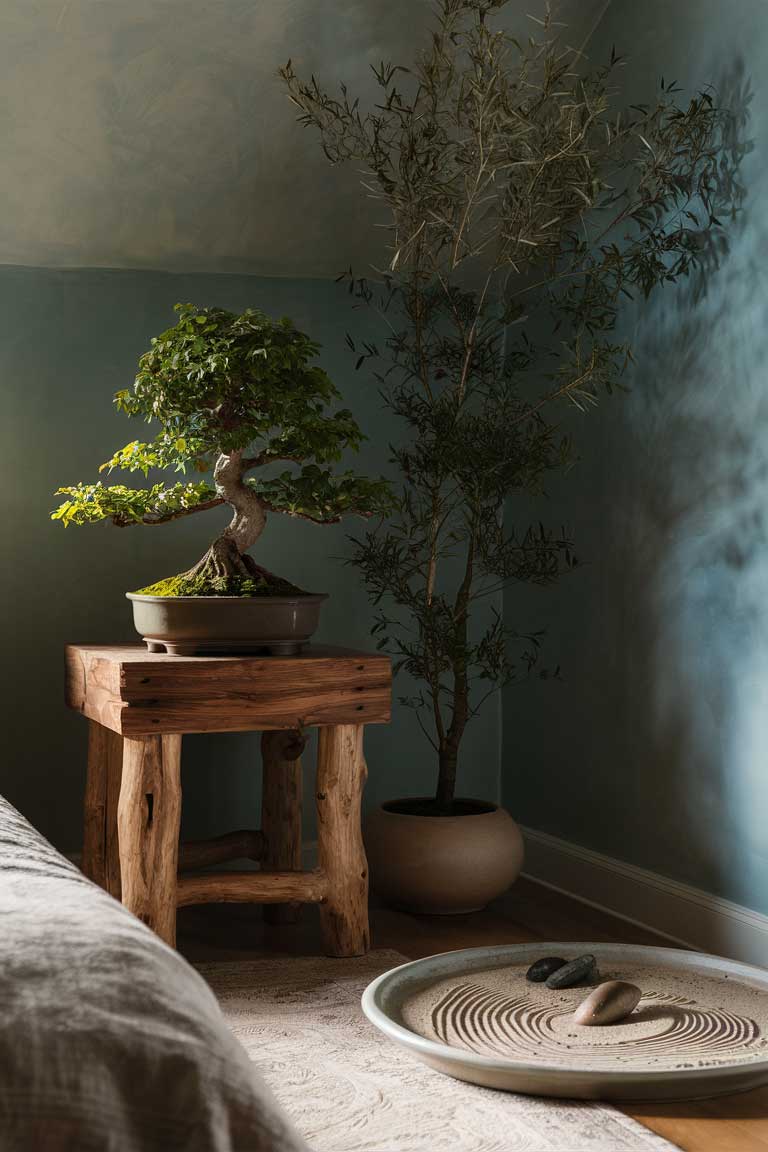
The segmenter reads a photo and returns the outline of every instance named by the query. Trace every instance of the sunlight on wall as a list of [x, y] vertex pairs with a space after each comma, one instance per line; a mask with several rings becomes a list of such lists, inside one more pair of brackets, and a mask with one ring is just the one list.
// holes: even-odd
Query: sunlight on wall
[[[749, 0], [727, 10], [715, 0], [668, 5], [656, 0], [640, 7], [614, 0], [589, 51], [594, 60], [613, 43], [631, 54], [622, 82], [633, 100], [649, 100], [660, 74], [675, 78], [686, 90], [713, 79], [721, 102], [738, 109], [756, 87], [746, 132], [755, 147], [742, 166], [748, 195], [723, 266], [708, 275], [703, 297], [688, 283], [659, 292], [648, 306], [626, 309], [625, 330], [634, 339], [637, 364], [628, 396], [616, 398], [573, 426], [582, 461], [568, 482], [552, 487], [549, 504], [574, 525], [584, 570], [548, 595], [524, 600], [548, 626], [548, 648], [563, 665], [564, 683], [506, 695], [504, 710], [504, 799], [525, 823], [768, 912], [768, 847], [763, 826], [768, 800], [768, 452], [768, 100], [765, 87], [768, 29], [764, 4]], [[507, 612], [519, 603], [510, 595]]]

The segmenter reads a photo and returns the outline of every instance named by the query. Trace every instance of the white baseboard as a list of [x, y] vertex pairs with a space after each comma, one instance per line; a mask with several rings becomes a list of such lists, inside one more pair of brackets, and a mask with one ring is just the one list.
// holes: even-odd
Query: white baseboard
[[526, 861], [522, 875], [591, 906], [661, 935], [673, 942], [745, 962], [768, 967], [768, 917], [737, 904], [647, 870], [634, 866], [533, 829], [523, 828], [526, 847]]

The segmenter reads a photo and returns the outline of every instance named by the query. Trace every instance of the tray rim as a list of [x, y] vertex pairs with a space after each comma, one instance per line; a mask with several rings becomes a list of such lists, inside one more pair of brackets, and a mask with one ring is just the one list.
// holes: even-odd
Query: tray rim
[[435, 963], [443, 970], [432, 979], [444, 978], [461, 969], [461, 959], [483, 961], [466, 968], [468, 972], [499, 966], [515, 957], [518, 962], [546, 955], [572, 952], [576, 955], [591, 952], [599, 959], [624, 956], [638, 963], [664, 963], [670, 960], [672, 968], [713, 969], [720, 975], [737, 976], [756, 982], [768, 995], [768, 970], [713, 954], [679, 948], [577, 941], [539, 941], [530, 943], [489, 946], [452, 950], [409, 961], [378, 976], [364, 990], [361, 1000], [362, 1010], [371, 1023], [392, 1040], [423, 1058], [484, 1071], [517, 1074], [523, 1078], [542, 1075], [552, 1078], [554, 1084], [594, 1083], [596, 1079], [612, 1084], [632, 1086], [672, 1080], [682, 1086], [688, 1081], [720, 1080], [768, 1072], [768, 1048], [764, 1059], [684, 1069], [578, 1069], [521, 1059], [484, 1056], [428, 1039], [395, 1021], [381, 1006], [382, 998], [411, 976], [414, 987], [425, 979], [412, 975]]

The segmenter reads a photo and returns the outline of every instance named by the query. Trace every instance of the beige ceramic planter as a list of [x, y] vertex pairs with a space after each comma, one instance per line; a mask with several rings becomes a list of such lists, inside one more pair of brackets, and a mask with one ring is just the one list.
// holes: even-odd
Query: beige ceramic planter
[[190, 597], [162, 597], [139, 593], [125, 593], [132, 602], [135, 628], [144, 639], [150, 652], [164, 652], [177, 656], [215, 654], [234, 654], [267, 651], [274, 656], [300, 653], [318, 626], [321, 605], [328, 594], [309, 594], [255, 597], [206, 596]]
[[424, 800], [398, 800], [386, 804], [366, 817], [364, 833], [373, 888], [385, 901], [398, 908], [428, 914], [455, 914], [478, 910], [508, 889], [520, 872], [523, 859], [523, 843], [519, 829], [507, 811], [489, 803], [468, 800], [460, 801], [467, 814], [443, 817], [416, 815], [407, 812], [409, 804], [424, 804]]

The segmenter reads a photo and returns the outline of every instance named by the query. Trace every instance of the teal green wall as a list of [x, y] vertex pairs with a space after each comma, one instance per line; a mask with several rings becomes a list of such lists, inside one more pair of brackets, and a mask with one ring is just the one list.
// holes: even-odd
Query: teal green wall
[[[315, 74], [333, 90], [341, 78], [364, 100], [379, 97], [371, 66], [385, 60], [409, 63], [433, 13], [430, 0], [126, 0], [4, 0], [0, 6], [0, 137], [4, 167], [0, 190], [0, 263], [82, 267], [95, 266], [253, 273], [284, 276], [335, 275], [352, 261], [357, 271], [382, 258], [383, 234], [370, 226], [378, 207], [360, 193], [355, 173], [328, 165], [312, 134], [296, 126], [296, 110], [286, 97], [276, 72], [290, 57], [303, 75]], [[580, 44], [607, 0], [561, 0], [561, 14], [571, 22], [572, 42]], [[528, 26], [528, 0], [514, 0], [507, 11], [517, 28]]]
[[[142, 432], [140, 427], [114, 411], [110, 399], [117, 389], [131, 384], [137, 359], [152, 336], [172, 322], [172, 303], [189, 300], [237, 309], [252, 305], [278, 315], [287, 314], [323, 344], [321, 359], [371, 438], [353, 464], [377, 474], [386, 469], [389, 441], [398, 434], [372, 385], [354, 371], [344, 332], [373, 335], [370, 316], [351, 310], [346, 290], [330, 281], [100, 270], [61, 271], [0, 267], [0, 377], [4, 407], [0, 430], [0, 478], [4, 507], [0, 576], [0, 632], [4, 644], [2, 748], [0, 755], [0, 790], [63, 849], [78, 847], [85, 758], [86, 723], [64, 709], [62, 653], [65, 642], [107, 642], [135, 640], [125, 592], [192, 564], [227, 517], [223, 509], [154, 529], [118, 529], [105, 525], [66, 529], [48, 519], [56, 486], [97, 476], [97, 465], [116, 448]], [[319, 641], [371, 648], [369, 630], [372, 614], [356, 572], [343, 564], [348, 534], [364, 524], [359, 520], [325, 528], [273, 515], [258, 548], [268, 566], [307, 588], [332, 593], [324, 609]], [[237, 735], [185, 737], [184, 758], [185, 824], [188, 835], [208, 835], [258, 822], [258, 736]], [[431, 789], [434, 777], [431, 754], [408, 711], [397, 709], [391, 726], [370, 726], [366, 740], [370, 771], [367, 803]], [[464, 791], [494, 798], [498, 795], [499, 730], [497, 705], [493, 701], [467, 741], [462, 780]]]
[[[86, 726], [62, 704], [62, 647], [69, 640], [131, 640], [133, 633], [123, 591], [193, 562], [224, 512], [152, 530], [64, 529], [47, 519], [56, 485], [95, 475], [97, 463], [131, 436], [132, 425], [111, 410], [110, 396], [131, 381], [137, 358], [179, 299], [288, 313], [324, 344], [323, 360], [372, 438], [359, 462], [374, 472], [385, 466], [388, 439], [397, 437], [373, 389], [354, 373], [343, 335], [371, 324], [330, 278], [352, 262], [358, 271], [374, 256], [375, 206], [361, 198], [354, 173], [326, 166], [311, 136], [298, 129], [273, 73], [289, 55], [330, 82], [342, 75], [365, 88], [370, 62], [409, 54], [430, 9], [425, 0], [228, 2], [226, 21], [204, 0], [139, 0], [126, 6], [91, 0], [9, 0], [0, 11], [0, 124], [4, 166], [0, 197], [0, 473], [4, 503], [0, 581], [3, 723], [0, 789], [64, 849], [79, 845]], [[467, 734], [460, 790], [496, 798], [501, 767], [506, 805], [525, 823], [768, 911], [767, 854], [768, 653], [765, 428], [768, 421], [766, 267], [768, 17], [763, 0], [611, 1], [589, 47], [596, 59], [616, 48], [632, 55], [624, 73], [632, 99], [648, 99], [659, 74], [690, 84], [738, 79], [739, 60], [756, 89], [750, 131], [757, 144], [746, 169], [750, 198], [732, 255], [702, 302], [669, 290], [649, 310], [623, 319], [637, 344], [639, 366], [631, 394], [572, 424], [583, 460], [567, 480], [552, 486], [543, 514], [573, 526], [585, 567], [554, 590], [509, 592], [504, 615], [518, 629], [547, 628], [546, 662], [563, 666], [562, 683], [532, 682], [504, 693], [502, 721], [495, 697]], [[331, 591], [320, 639], [366, 646], [372, 613], [354, 571], [342, 566], [351, 525], [324, 529], [273, 518], [262, 544], [269, 564], [302, 584]], [[257, 819], [259, 780], [256, 736], [190, 737], [184, 753], [185, 821], [189, 835], [210, 835]], [[408, 712], [397, 707], [392, 726], [370, 729], [368, 802], [430, 788], [432, 755]], [[578, 43], [604, 7], [604, 0], [570, 0]], [[531, 6], [519, 1], [508, 10], [517, 23]]]
[[335, 274], [351, 254], [338, 255], [338, 223], [354, 242], [352, 256], [362, 264], [376, 249], [368, 222], [369, 206], [342, 169], [331, 169], [311, 136], [297, 128], [295, 113], [276, 75], [289, 56], [307, 73], [343, 69], [351, 87], [373, 94], [375, 83], [368, 63], [410, 50], [411, 37], [423, 26], [429, 10], [426, 0], [392, 0], [363, 4], [352, 0], [123, 0], [4, 0], [0, 8], [0, 134], [5, 175], [0, 185], [0, 262], [28, 265], [137, 267], [291, 275]]
[[[154, 530], [64, 529], [47, 519], [57, 485], [96, 476], [97, 463], [139, 431], [111, 409], [112, 392], [131, 383], [137, 358], [152, 335], [168, 326], [177, 299], [286, 313], [325, 345], [322, 358], [371, 438], [358, 463], [376, 473], [385, 467], [388, 441], [397, 437], [372, 386], [354, 374], [344, 332], [363, 333], [370, 322], [332, 278], [351, 263], [359, 273], [382, 254], [376, 206], [361, 193], [355, 170], [329, 167], [312, 135], [299, 127], [275, 73], [288, 58], [333, 86], [341, 76], [364, 95], [376, 95], [370, 63], [408, 57], [431, 12], [428, 0], [294, 0], [255, 4], [250, 0], [138, 0], [122, 5], [95, 0], [7, 0], [0, 12], [0, 136], [4, 177], [0, 185], [0, 470], [6, 507], [0, 567], [0, 626], [7, 650], [2, 668], [4, 748], [0, 760], [0, 789], [63, 849], [79, 845], [86, 725], [62, 704], [62, 647], [66, 641], [130, 640], [134, 636], [123, 592], [192, 563], [226, 514], [221, 511]], [[272, 517], [262, 545], [268, 564], [303, 585], [330, 591], [319, 639], [368, 646], [372, 612], [355, 572], [343, 565], [353, 524], [322, 528]], [[259, 792], [257, 737], [191, 737], [184, 746], [185, 824], [190, 835], [206, 835], [256, 820]], [[367, 742], [370, 771], [367, 802], [432, 788], [432, 754], [409, 713], [396, 707], [392, 727], [371, 728]], [[499, 699], [492, 699], [466, 739], [460, 786], [469, 794], [498, 798], [500, 753]], [[567, 0], [582, 40], [606, 0]], [[526, 7], [521, 0], [509, 9], [516, 20]]]
[[728, 258], [697, 303], [689, 285], [663, 290], [646, 309], [625, 312], [624, 331], [635, 339], [637, 362], [630, 395], [606, 401], [599, 412], [571, 422], [583, 460], [568, 478], [549, 489], [548, 514], [572, 526], [585, 567], [552, 590], [524, 595], [512, 588], [505, 599], [505, 617], [516, 626], [546, 625], [548, 659], [563, 666], [563, 683], [533, 684], [505, 692], [503, 707], [503, 795], [510, 810], [528, 825], [768, 912], [768, 531], [766, 527], [768, 412], [768, 10], [763, 0], [647, 0], [642, 4], [613, 0], [589, 47], [592, 60], [608, 55], [612, 44], [630, 58], [620, 78], [631, 100], [651, 100], [660, 75], [687, 89], [712, 81], [725, 101], [738, 105], [745, 83], [755, 88], [748, 130], [755, 146], [743, 169], [749, 197]]

